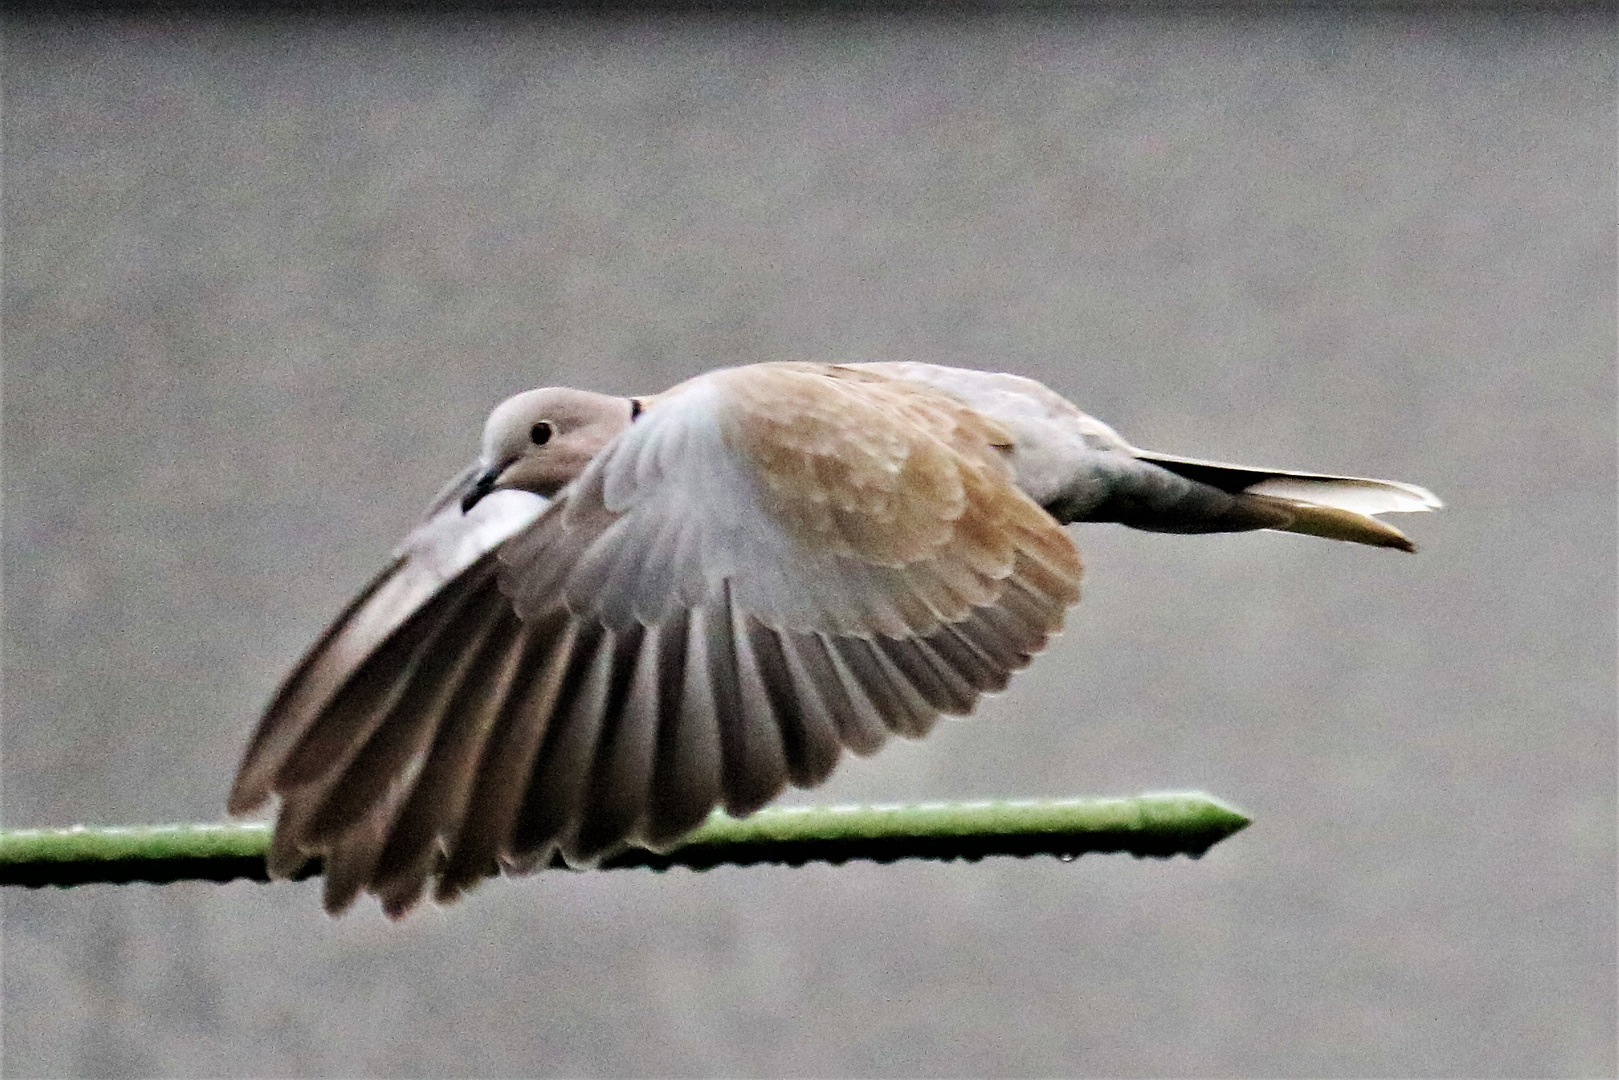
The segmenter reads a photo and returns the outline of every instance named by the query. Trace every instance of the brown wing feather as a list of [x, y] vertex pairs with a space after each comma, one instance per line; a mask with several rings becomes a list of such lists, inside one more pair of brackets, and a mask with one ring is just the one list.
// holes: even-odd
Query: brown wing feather
[[[1008, 432], [952, 397], [867, 370], [790, 363], [722, 371], [665, 395], [533, 524], [425, 602], [320, 694], [310, 663], [293, 676], [275, 707], [298, 722], [255, 741], [242, 800], [274, 789], [284, 798], [273, 859], [282, 872], [317, 854], [328, 861], [327, 907], [338, 911], [369, 889], [393, 916], [411, 909], [433, 880], [436, 899], [447, 902], [501, 867], [529, 869], [556, 853], [585, 866], [629, 842], [667, 848], [719, 806], [749, 814], [791, 785], [812, 786], [830, 775], [844, 747], [869, 755], [892, 733], [919, 738], [945, 713], [965, 714], [1045, 645], [1078, 593], [1079, 557], [1060, 527], [1015, 487], [1005, 457]], [[718, 468], [744, 489], [718, 491], [718, 505], [705, 505], [681, 488], [681, 468]], [[686, 390], [708, 394], [714, 412], [662, 437], [656, 425]], [[754, 561], [773, 552], [801, 555], [807, 585], [792, 558], [725, 564], [727, 543], [743, 543]], [[349, 633], [340, 619], [325, 646]], [[701, 443], [708, 422], [721, 443]]]

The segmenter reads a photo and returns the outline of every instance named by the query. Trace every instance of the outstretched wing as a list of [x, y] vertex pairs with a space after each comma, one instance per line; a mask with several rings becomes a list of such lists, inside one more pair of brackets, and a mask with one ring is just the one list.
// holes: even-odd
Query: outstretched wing
[[530, 527], [474, 563], [382, 644], [285, 755], [273, 785], [285, 798], [277, 839], [285, 869], [310, 852], [326, 856], [328, 908], [340, 908], [368, 888], [396, 915], [412, 906], [433, 874], [441, 901], [504, 865], [522, 870], [560, 850], [572, 864], [587, 864], [626, 843], [670, 846], [720, 804], [733, 814], [751, 813], [790, 784], [809, 787], [827, 777], [844, 747], [870, 754], [892, 733], [920, 737], [941, 713], [964, 714], [1042, 647], [1076, 597], [1081, 565], [1071, 542], [1053, 520], [1016, 488], [1004, 458], [1006, 431], [957, 400], [918, 385], [855, 369], [785, 364], [716, 371], [658, 397]]
[[501, 492], [481, 502], [465, 515], [459, 505], [480, 468], [475, 462], [448, 484], [430, 506], [426, 520], [397, 547], [390, 562], [339, 615], [283, 682], [250, 740], [227, 802], [229, 813], [245, 813], [264, 803], [273, 790], [276, 772], [340, 689], [386, 641], [485, 554], [534, 521], [548, 501], [525, 492]]

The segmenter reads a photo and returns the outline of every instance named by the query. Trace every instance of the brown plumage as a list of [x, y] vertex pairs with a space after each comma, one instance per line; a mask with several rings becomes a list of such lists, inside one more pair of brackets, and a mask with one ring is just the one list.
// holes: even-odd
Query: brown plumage
[[[501, 866], [525, 870], [557, 852], [583, 866], [628, 843], [669, 846], [719, 807], [750, 814], [787, 786], [823, 782], [844, 748], [871, 754], [893, 733], [918, 738], [944, 713], [963, 715], [1043, 646], [1079, 593], [1080, 559], [1062, 528], [1016, 486], [1006, 452], [1011, 436], [992, 420], [937, 390], [855, 370], [811, 365], [764, 365], [705, 376], [652, 400], [633, 430], [615, 435], [542, 515], [423, 598], [397, 582], [409, 560], [399, 560], [337, 622], [283, 686], [248, 750], [229, 805], [239, 813], [278, 793], [282, 800], [272, 872], [285, 875], [314, 854], [326, 859], [326, 907], [339, 911], [367, 889], [394, 915], [409, 911], [436, 877], [435, 898], [445, 902]], [[407, 592], [393, 619], [374, 609], [375, 599]]]
[[1110, 520], [1171, 531], [1278, 528], [1386, 545], [1404, 537], [1365, 514], [1438, 505], [1421, 489], [1385, 482], [1244, 469], [1143, 453], [1038, 384], [1010, 377], [916, 365], [765, 364], [713, 372], [639, 403], [569, 390], [536, 390], [502, 403], [486, 425], [482, 461], [448, 489], [386, 570], [344, 612], [287, 679], [250, 741], [228, 803], [235, 814], [281, 798], [269, 870], [286, 876], [315, 855], [325, 860], [327, 909], [339, 912], [368, 890], [396, 917], [428, 894], [445, 903], [501, 868], [522, 872], [560, 854], [573, 866], [589, 865], [629, 843], [666, 849], [718, 808], [750, 814], [789, 786], [811, 787], [830, 775], [844, 749], [871, 755], [892, 735], [922, 737], [941, 715], [965, 715], [1043, 648], [1078, 595], [1080, 557], [1058, 520]]

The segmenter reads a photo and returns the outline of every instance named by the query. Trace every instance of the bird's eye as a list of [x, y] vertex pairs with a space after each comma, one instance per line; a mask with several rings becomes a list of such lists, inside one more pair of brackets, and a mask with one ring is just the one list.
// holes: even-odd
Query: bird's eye
[[530, 432], [530, 438], [532, 443], [537, 446], [543, 446], [548, 442], [553, 433], [552, 423], [546, 421], [540, 421], [533, 425]]

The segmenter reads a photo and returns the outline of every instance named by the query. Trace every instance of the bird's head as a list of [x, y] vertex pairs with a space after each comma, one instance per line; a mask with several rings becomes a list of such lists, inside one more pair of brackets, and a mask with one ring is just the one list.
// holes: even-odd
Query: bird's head
[[462, 499], [465, 512], [494, 490], [515, 489], [550, 497], [581, 473], [598, 451], [629, 426], [638, 410], [637, 401], [567, 388], [540, 388], [515, 395], [494, 408], [485, 424], [480, 459], [481, 470], [471, 491]]

